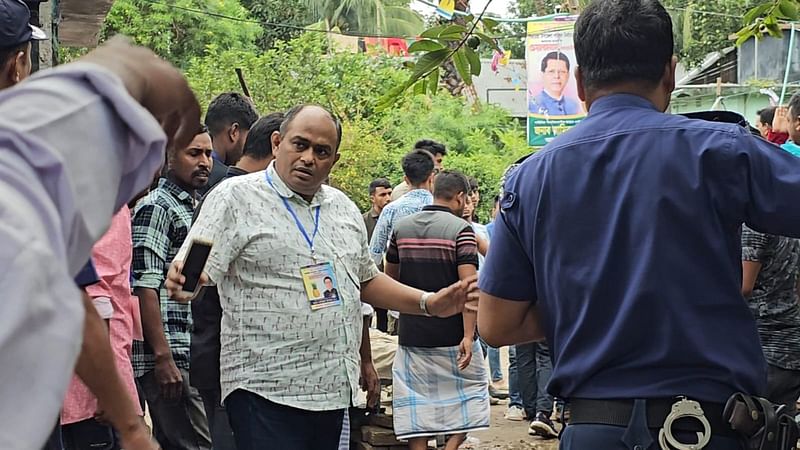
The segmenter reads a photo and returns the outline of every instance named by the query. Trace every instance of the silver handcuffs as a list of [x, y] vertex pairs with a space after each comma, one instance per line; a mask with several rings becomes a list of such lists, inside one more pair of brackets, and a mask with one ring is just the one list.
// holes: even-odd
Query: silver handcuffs
[[[711, 438], [711, 428], [702, 408], [698, 402], [681, 397], [672, 405], [671, 411], [666, 418], [664, 424], [659, 433], [659, 445], [662, 450], [701, 450], [708, 444]], [[693, 418], [699, 421], [703, 426], [703, 432], [697, 432], [698, 442], [694, 444], [686, 444], [679, 441], [675, 438], [672, 432], [672, 428], [673, 422], [683, 418]]]

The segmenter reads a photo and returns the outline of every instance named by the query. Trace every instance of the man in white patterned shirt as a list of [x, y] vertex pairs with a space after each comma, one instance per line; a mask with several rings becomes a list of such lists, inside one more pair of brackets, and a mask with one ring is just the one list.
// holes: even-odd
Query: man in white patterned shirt
[[[407, 287], [380, 273], [370, 258], [367, 247], [367, 232], [359, 210], [341, 191], [323, 184], [338, 159], [342, 125], [326, 110], [317, 106], [299, 106], [288, 112], [279, 132], [273, 134], [275, 161], [264, 171], [231, 179], [213, 191], [170, 270], [168, 288], [178, 298], [184, 278], [180, 275], [181, 264], [193, 239], [209, 239], [214, 244], [203, 276], [218, 287], [223, 313], [221, 340], [221, 388], [239, 450], [271, 448], [321, 450], [337, 448], [345, 409], [351, 405], [359, 384], [359, 348], [362, 324], [361, 301], [411, 314], [429, 314], [444, 317], [460, 312], [466, 299], [467, 283], [457, 283], [434, 294]], [[330, 277], [338, 294], [336, 299], [324, 298], [324, 279]]]

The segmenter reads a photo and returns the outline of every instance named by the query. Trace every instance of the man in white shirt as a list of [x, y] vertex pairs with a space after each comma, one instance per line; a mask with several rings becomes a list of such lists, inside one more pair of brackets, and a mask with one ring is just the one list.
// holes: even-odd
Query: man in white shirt
[[[367, 232], [359, 209], [341, 191], [323, 184], [340, 155], [341, 125], [326, 109], [305, 104], [288, 112], [279, 132], [272, 135], [275, 161], [267, 170], [231, 179], [213, 191], [170, 270], [167, 287], [174, 297], [181, 297], [181, 265], [193, 239], [207, 239], [214, 243], [205, 271], [210, 282], [217, 285], [223, 310], [221, 368], [222, 393], [239, 450], [274, 448], [320, 450], [338, 448], [344, 413], [353, 401], [359, 382], [359, 347], [362, 328], [361, 301], [409, 314], [429, 314], [445, 317], [462, 311], [468, 283], [460, 282], [433, 294], [401, 285], [378, 271], [367, 250]], [[326, 277], [330, 279], [338, 298], [324, 298]]]

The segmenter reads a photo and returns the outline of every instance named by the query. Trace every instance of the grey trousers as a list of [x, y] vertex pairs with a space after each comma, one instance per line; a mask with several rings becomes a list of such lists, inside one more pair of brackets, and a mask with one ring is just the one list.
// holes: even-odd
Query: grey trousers
[[177, 400], [167, 400], [162, 397], [160, 387], [155, 378], [155, 372], [151, 371], [145, 374], [138, 379], [148, 406], [153, 425], [154, 436], [163, 450], [208, 450], [212, 448], [208, 423], [202, 400], [197, 390], [189, 385], [189, 371], [180, 369], [183, 380], [183, 386], [181, 398]]

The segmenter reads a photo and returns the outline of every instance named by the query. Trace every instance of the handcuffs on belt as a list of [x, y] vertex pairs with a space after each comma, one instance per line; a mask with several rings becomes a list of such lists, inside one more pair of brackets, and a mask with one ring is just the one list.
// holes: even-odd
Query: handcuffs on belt
[[[711, 438], [711, 429], [708, 421], [700, 404], [695, 401], [680, 397], [678, 401], [672, 405], [671, 411], [666, 418], [664, 424], [659, 433], [659, 444], [662, 450], [701, 450], [708, 444]], [[678, 441], [673, 434], [672, 430], [672, 426], [675, 421], [684, 418], [693, 418], [699, 421], [703, 427], [703, 432], [697, 432], [698, 443], [688, 444]]]

